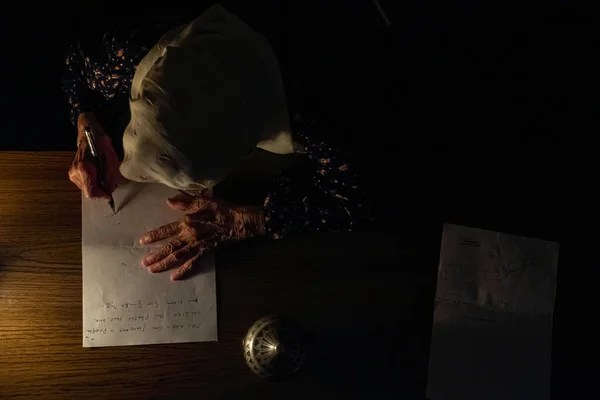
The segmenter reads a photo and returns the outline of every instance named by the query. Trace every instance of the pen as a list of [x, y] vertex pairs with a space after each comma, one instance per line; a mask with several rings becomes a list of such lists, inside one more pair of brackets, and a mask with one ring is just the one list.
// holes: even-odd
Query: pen
[[99, 155], [97, 151], [95, 137], [90, 127], [86, 127], [84, 130], [86, 137], [94, 162], [97, 172], [98, 186], [99, 184], [100, 189], [109, 194], [109, 205], [114, 215], [115, 213], [115, 207], [113, 198], [111, 194], [107, 192], [106, 187], [104, 180], [104, 172], [105, 170], [104, 165], [105, 161], [104, 157]]

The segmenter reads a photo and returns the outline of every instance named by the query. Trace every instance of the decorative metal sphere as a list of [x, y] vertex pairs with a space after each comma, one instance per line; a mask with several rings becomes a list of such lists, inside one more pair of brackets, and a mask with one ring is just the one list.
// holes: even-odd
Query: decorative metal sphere
[[272, 316], [268, 316], [260, 319], [252, 325], [242, 343], [245, 360], [250, 369], [259, 376], [267, 378], [282, 378], [296, 372], [304, 362], [306, 353], [306, 347], [299, 326], [287, 320]]

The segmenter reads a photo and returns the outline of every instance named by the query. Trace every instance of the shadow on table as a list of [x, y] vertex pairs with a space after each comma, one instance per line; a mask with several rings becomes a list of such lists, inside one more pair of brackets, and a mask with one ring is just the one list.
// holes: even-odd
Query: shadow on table
[[338, 332], [334, 335], [316, 337], [311, 346], [304, 372], [324, 386], [339, 393], [347, 393], [359, 397], [375, 395], [379, 398], [423, 398], [424, 379], [427, 371], [427, 342], [423, 343], [423, 338], [413, 335], [406, 335], [407, 326], [398, 326], [395, 332], [377, 332], [377, 326], [369, 331], [357, 321], [356, 326], [348, 326], [351, 332]]
[[[432, 240], [434, 250], [425, 246], [413, 245], [402, 238], [373, 233], [333, 234], [308, 235], [275, 242], [236, 246], [221, 256], [218, 271], [221, 284], [221, 317], [230, 320], [236, 317], [247, 324], [265, 315], [280, 315], [298, 321], [306, 332], [309, 345], [306, 362], [289, 387], [283, 381], [279, 387], [293, 388], [300, 397], [328, 394], [345, 398], [423, 398], [427, 367], [437, 260], [439, 236]], [[234, 286], [253, 294], [242, 303], [227, 300], [235, 294]], [[272, 387], [263, 386], [264, 390], [278, 390]]]

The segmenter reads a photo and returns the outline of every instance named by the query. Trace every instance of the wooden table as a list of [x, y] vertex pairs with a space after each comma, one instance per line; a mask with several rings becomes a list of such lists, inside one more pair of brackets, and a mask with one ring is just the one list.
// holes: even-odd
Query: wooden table
[[[50, 398], [106, 397], [112, 398], [190, 397], [206, 399], [277, 398], [396, 398], [400, 395], [423, 396], [432, 310], [431, 302], [439, 245], [435, 240], [429, 248], [403, 245], [398, 237], [375, 234], [327, 234], [316, 236], [301, 236], [276, 242], [258, 241], [244, 243], [217, 254], [219, 342], [101, 348], [82, 348], [81, 195], [66, 175], [73, 156], [71, 152], [25, 153], [12, 152], [0, 154], [0, 398], [41, 395]], [[312, 346], [304, 370], [289, 381], [273, 383], [254, 376], [245, 365], [240, 346], [242, 337], [255, 320], [269, 314], [282, 314], [297, 319], [311, 335]]]

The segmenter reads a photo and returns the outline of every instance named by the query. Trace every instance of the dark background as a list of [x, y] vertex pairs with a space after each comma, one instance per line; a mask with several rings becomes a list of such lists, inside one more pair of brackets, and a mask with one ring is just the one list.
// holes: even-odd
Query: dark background
[[[556, 193], [559, 184], [568, 184], [573, 174], [580, 176], [592, 170], [592, 147], [584, 144], [593, 130], [590, 123], [596, 105], [590, 84], [594, 77], [593, 16], [569, 1], [521, 2], [483, 5], [475, 1], [432, 1], [381, 2], [393, 25], [388, 29], [371, 1], [297, 1], [267, 0], [254, 2], [224, 1], [225, 6], [270, 38], [279, 57], [285, 78], [300, 88], [289, 95], [319, 115], [323, 129], [335, 143], [352, 151], [366, 177], [365, 181], [382, 199], [397, 195], [408, 206], [418, 206], [433, 195], [446, 194], [444, 204], [467, 211], [483, 207], [482, 202], [518, 203], [531, 209], [528, 217], [543, 225], [546, 209], [538, 204], [550, 201], [546, 193]], [[2, 14], [2, 132], [0, 150], [75, 150], [75, 133], [67, 118], [67, 104], [60, 88], [64, 48], [79, 38], [101, 34], [112, 26], [125, 27], [135, 20], [188, 15], [191, 20], [213, 1], [201, 1], [185, 7], [82, 3], [75, 5], [48, 5], [25, 10], [23, 5]], [[511, 223], [512, 209], [497, 220]], [[393, 213], [395, 201], [380, 205]], [[572, 187], [573, 191], [583, 196], [582, 187]]]
[[[536, 206], [560, 183], [569, 183], [571, 174], [581, 175], [592, 170], [592, 148], [584, 144], [589, 138], [591, 116], [596, 107], [590, 83], [594, 78], [593, 14], [577, 8], [576, 2], [564, 1], [483, 3], [472, 1], [432, 1], [381, 2], [393, 25], [388, 29], [371, 1], [298, 1], [268, 0], [252, 2], [224, 1], [225, 6], [270, 38], [280, 59], [284, 76], [302, 90], [289, 94], [319, 115], [324, 130], [335, 143], [353, 151], [369, 185], [382, 197], [401, 196], [402, 202], [415, 207], [434, 194], [450, 193], [444, 204], [469, 210], [491, 200], [500, 203], [530, 202], [531, 218], [543, 224], [545, 210]], [[75, 150], [75, 133], [67, 118], [67, 104], [59, 86], [65, 46], [81, 37], [99, 35], [114, 25], [124, 27], [139, 19], [197, 15], [214, 1], [200, 1], [188, 6], [137, 6], [127, 3], [104, 5], [89, 3], [43, 6], [25, 10], [23, 5], [2, 14], [2, 132], [0, 150]], [[512, 211], [497, 220], [511, 219]], [[473, 189], [483, 201], [472, 198]]]
[[[594, 14], [577, 8], [573, 1], [507, 2], [445, 1], [380, 1], [393, 25], [387, 27], [370, 1], [269, 1], [221, 3], [270, 39], [280, 59], [284, 76], [303, 90], [293, 97], [319, 115], [329, 139], [352, 152], [367, 188], [372, 193], [384, 222], [380, 229], [408, 237], [418, 233], [439, 235], [440, 222], [447, 221], [561, 241], [561, 254], [555, 318], [553, 373], [553, 392], [555, 399], [582, 388], [569, 386], [569, 382], [593, 380], [593, 370], [575, 362], [575, 355], [580, 349], [588, 353], [597, 347], [584, 345], [591, 336], [584, 308], [598, 262], [590, 257], [597, 235], [582, 232], [595, 226], [596, 157], [593, 142], [598, 131], [592, 117], [598, 108], [597, 94], [591, 90], [595, 77]], [[191, 20], [212, 2], [194, 2], [193, 6], [176, 8], [144, 6], [142, 10], [114, 3], [18, 7], [0, 16], [2, 31], [2, 130], [0, 144], [2, 150], [75, 150], [75, 132], [67, 117], [67, 105], [60, 88], [64, 48], [78, 38], [100, 33], [114, 25], [125, 26], [134, 19], [189, 15]]]

